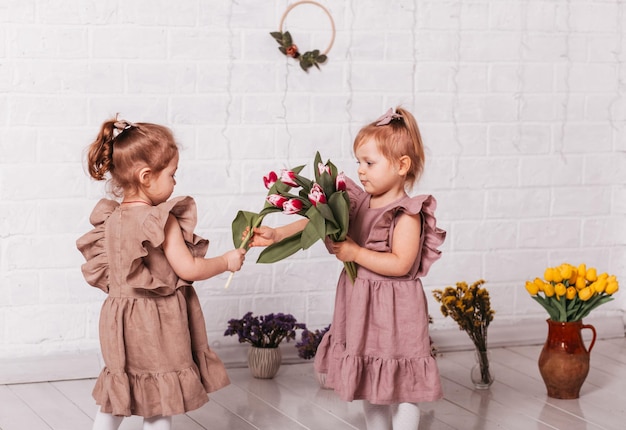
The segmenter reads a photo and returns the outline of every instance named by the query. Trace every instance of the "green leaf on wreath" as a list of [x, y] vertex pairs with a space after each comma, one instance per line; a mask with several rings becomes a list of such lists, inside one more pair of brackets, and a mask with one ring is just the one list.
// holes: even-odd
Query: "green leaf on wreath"
[[305, 71], [309, 71], [307, 69], [311, 67], [312, 65], [313, 64], [309, 60], [302, 58], [301, 57], [300, 64], [301, 68]]
[[293, 43], [292, 38], [288, 30], [285, 32], [284, 32], [282, 41], [284, 47], [288, 47], [292, 45]]

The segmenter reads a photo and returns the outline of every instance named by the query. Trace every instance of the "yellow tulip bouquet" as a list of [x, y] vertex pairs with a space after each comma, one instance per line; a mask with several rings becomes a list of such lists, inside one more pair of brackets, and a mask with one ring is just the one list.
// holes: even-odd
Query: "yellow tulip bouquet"
[[553, 321], [558, 322], [569, 322], [582, 320], [594, 309], [603, 304], [613, 300], [613, 294], [618, 291], [619, 287], [616, 277], [605, 273], [597, 274], [596, 268], [587, 268], [585, 264], [581, 264], [577, 267], [564, 262], [561, 266], [547, 268], [544, 273], [544, 279], [536, 278], [531, 281], [526, 281], [525, 287], [533, 299], [544, 307]]

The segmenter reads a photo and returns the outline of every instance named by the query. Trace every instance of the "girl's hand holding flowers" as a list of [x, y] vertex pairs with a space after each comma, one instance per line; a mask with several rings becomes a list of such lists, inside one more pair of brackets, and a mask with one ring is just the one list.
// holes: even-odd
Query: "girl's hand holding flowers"
[[241, 268], [245, 259], [245, 253], [246, 253], [245, 249], [236, 249], [229, 251], [222, 255], [227, 265], [227, 270], [232, 272], [239, 271]]
[[332, 251], [336, 258], [343, 262], [352, 262], [356, 261], [358, 255], [360, 250], [360, 246], [347, 236], [345, 241], [339, 242], [330, 242], [330, 247]]
[[[259, 227], [253, 228], [253, 232], [249, 239], [248, 247], [263, 247], [271, 245], [276, 243], [276, 230], [273, 228], [265, 226], [261, 226]], [[247, 227], [242, 236], [242, 242], [250, 231], [250, 227]]]

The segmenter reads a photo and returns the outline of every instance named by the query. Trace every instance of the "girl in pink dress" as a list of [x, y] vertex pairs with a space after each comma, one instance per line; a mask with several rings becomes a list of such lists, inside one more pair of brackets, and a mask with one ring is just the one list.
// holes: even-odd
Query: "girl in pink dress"
[[[445, 232], [437, 227], [434, 215], [436, 200], [428, 194], [411, 197], [407, 194], [421, 174], [424, 166], [424, 149], [417, 124], [412, 114], [398, 107], [395, 112], [391, 109], [382, 117], [361, 129], [354, 141], [353, 150], [358, 163], [358, 175], [363, 188], [348, 179], [347, 184], [351, 207], [348, 239], [343, 242], [326, 242], [330, 250], [342, 262], [355, 262], [358, 266], [357, 277], [353, 285], [344, 269], [339, 279], [331, 328], [323, 338], [315, 356], [315, 370], [327, 374], [326, 385], [335, 390], [344, 401], [363, 400], [365, 417], [368, 429], [383, 430], [418, 429], [420, 415], [418, 402], [434, 401], [443, 397], [437, 364], [431, 352], [428, 324], [427, 303], [420, 278], [426, 275], [433, 262], [441, 257], [437, 248], [445, 241]], [[252, 246], [266, 246], [281, 240], [304, 228], [308, 220], [304, 219], [275, 229], [263, 226], [254, 230]]]
[[144, 417], [143, 429], [167, 430], [171, 428], [171, 417], [200, 407], [208, 401], [207, 394], [228, 385], [229, 381], [225, 368], [218, 356], [209, 348], [203, 313], [191, 282], [209, 278], [223, 272], [239, 270], [244, 260], [244, 250], [232, 250], [215, 258], [204, 258], [209, 242], [194, 234], [197, 218], [196, 205], [191, 197], [177, 197], [169, 200], [176, 183], [174, 176], [178, 165], [178, 149], [170, 129], [156, 124], [109, 120], [102, 125], [98, 137], [89, 147], [87, 163], [89, 174], [96, 180], [109, 180], [115, 195], [121, 198], [121, 202], [105, 199], [98, 201], [89, 220], [95, 228], [77, 240], [77, 246], [87, 261], [81, 269], [87, 282], [108, 294], [101, 310], [99, 326], [100, 343], [105, 366], [96, 382], [93, 395], [99, 407], [94, 423], [94, 430], [116, 430], [125, 416], [136, 415]]

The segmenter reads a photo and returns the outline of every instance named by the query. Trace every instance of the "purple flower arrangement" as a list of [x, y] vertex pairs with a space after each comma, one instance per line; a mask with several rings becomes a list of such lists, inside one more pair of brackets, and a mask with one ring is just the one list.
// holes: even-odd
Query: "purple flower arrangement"
[[325, 333], [330, 329], [330, 325], [321, 330], [317, 329], [315, 331], [311, 331], [306, 328], [302, 331], [301, 336], [301, 340], [295, 346], [298, 351], [298, 356], [303, 359], [312, 359], [316, 354], [317, 349]]
[[296, 318], [290, 314], [278, 313], [277, 314], [271, 313], [266, 315], [254, 316], [252, 312], [248, 312], [240, 319], [232, 319], [228, 321], [228, 327], [223, 336], [230, 336], [237, 335], [239, 343], [248, 343], [255, 347], [262, 348], [277, 348], [284, 339], [287, 343], [296, 337], [296, 330], [301, 329], [306, 329], [305, 324], [297, 322]]

